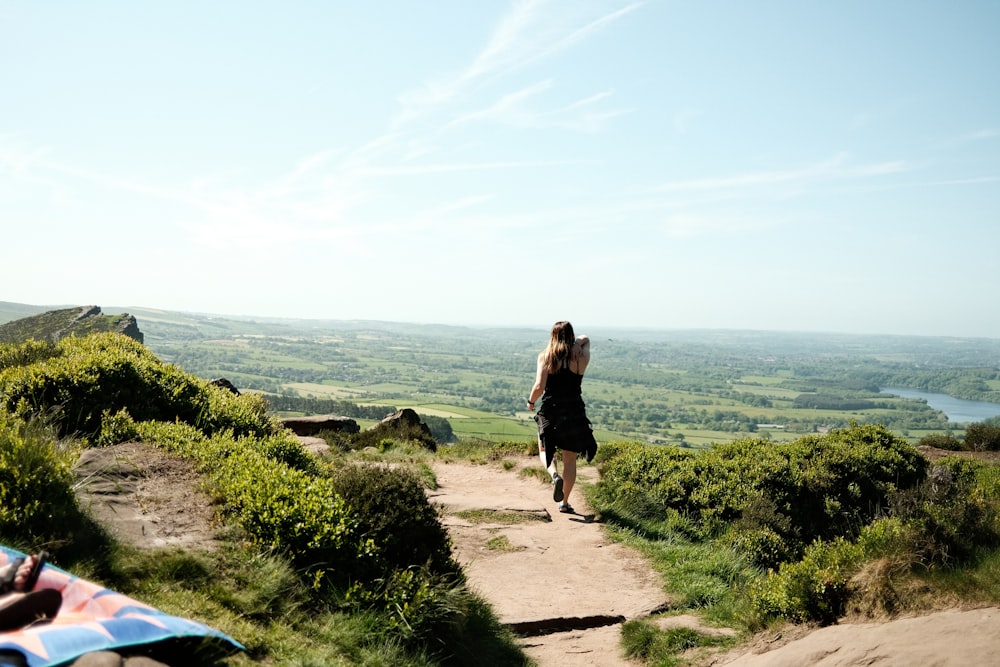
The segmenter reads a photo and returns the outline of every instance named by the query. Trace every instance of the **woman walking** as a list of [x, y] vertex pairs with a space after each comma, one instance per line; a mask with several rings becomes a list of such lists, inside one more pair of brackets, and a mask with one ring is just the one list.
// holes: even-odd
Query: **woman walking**
[[[539, 435], [539, 457], [552, 478], [553, 496], [561, 513], [574, 513], [569, 500], [576, 478], [577, 456], [583, 453], [588, 461], [592, 460], [597, 448], [582, 398], [581, 388], [583, 376], [590, 360], [590, 341], [586, 335], [575, 336], [571, 322], [559, 321], [553, 326], [548, 346], [538, 356], [535, 382], [528, 396], [528, 410], [535, 411], [535, 403], [541, 398], [541, 405], [535, 417]], [[563, 476], [559, 475], [554, 454], [557, 449], [562, 452]]]

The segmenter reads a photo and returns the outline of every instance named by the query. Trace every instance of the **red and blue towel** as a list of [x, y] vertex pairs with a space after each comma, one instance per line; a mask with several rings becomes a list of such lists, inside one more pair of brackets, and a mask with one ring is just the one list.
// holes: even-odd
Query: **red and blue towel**
[[[42, 570], [34, 589], [52, 588], [61, 592], [63, 601], [60, 611], [51, 621], [0, 634], [0, 666], [18, 663], [3, 656], [20, 655], [29, 667], [43, 667], [67, 663], [86, 653], [97, 651], [115, 651], [177, 640], [196, 642], [229, 653], [245, 649], [237, 641], [219, 631], [200, 623], [168, 614], [128, 597], [47, 564]], [[0, 567], [23, 554], [0, 544]]]

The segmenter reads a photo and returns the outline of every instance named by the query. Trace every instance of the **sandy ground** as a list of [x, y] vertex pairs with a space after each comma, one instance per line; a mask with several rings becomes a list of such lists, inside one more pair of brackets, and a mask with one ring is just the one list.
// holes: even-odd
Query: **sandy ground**
[[[429, 493], [430, 500], [445, 509], [444, 522], [454, 543], [454, 550], [473, 588], [492, 603], [501, 621], [525, 635], [521, 643], [527, 653], [541, 665], [633, 665], [622, 657], [617, 640], [622, 621], [646, 616], [667, 606], [668, 599], [659, 580], [645, 560], [630, 549], [609, 542], [581, 495], [570, 497], [577, 514], [560, 514], [551, 496], [551, 487], [535, 478], [525, 478], [494, 465], [440, 464], [434, 466], [439, 489]], [[472, 510], [484, 510], [486, 522], [473, 522], [456, 513]], [[489, 548], [488, 541], [505, 538], [506, 549]], [[502, 512], [494, 521], [487, 517], [490, 512]]]
[[897, 667], [987, 667], [1000, 665], [1000, 608], [985, 608], [965, 611], [956, 610], [945, 611], [918, 617], [899, 619], [888, 623], [842, 624], [813, 630], [803, 637], [769, 650], [767, 646], [761, 646], [749, 652], [744, 648], [741, 655], [720, 657], [713, 665], [731, 667], [857, 667], [862, 666]]
[[[605, 667], [636, 665], [623, 657], [618, 642], [621, 621], [648, 616], [670, 604], [658, 578], [642, 556], [605, 538], [602, 527], [579, 494], [571, 498], [577, 514], [558, 514], [551, 498], [551, 487], [536, 478], [517, 475], [517, 468], [536, 463], [526, 458], [507, 471], [499, 464], [435, 463], [439, 489], [428, 493], [430, 500], [442, 508], [443, 519], [472, 586], [492, 604], [501, 620], [519, 632], [522, 647], [540, 667], [598, 665]], [[781, 632], [756, 637], [736, 650], [700, 661], [713, 667], [916, 667], [1000, 667], [1000, 608], [946, 611], [882, 623], [844, 624], [818, 629], [794, 625]], [[217, 544], [211, 501], [200, 489], [201, 478], [191, 464], [143, 443], [131, 443], [86, 451], [76, 468], [80, 503], [121, 539], [145, 548], [173, 546], [212, 550]], [[696, 617], [686, 616], [669, 620], [702, 630]], [[593, 482], [595, 469], [584, 466], [581, 476]]]
[[218, 545], [215, 538], [214, 511], [210, 497], [201, 490], [201, 478], [193, 463], [172, 455], [159, 448], [142, 443], [125, 443], [110, 447], [90, 448], [84, 451], [74, 468], [77, 479], [77, 495], [79, 504], [121, 540], [145, 548], [155, 548], [168, 546], [213, 549]]

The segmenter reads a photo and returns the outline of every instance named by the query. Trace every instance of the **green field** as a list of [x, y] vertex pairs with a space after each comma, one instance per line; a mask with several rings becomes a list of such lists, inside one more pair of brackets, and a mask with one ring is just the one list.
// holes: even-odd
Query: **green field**
[[[964, 430], [921, 402], [878, 394], [879, 386], [900, 386], [1000, 404], [1000, 341], [748, 332], [631, 332], [590, 332], [594, 356], [584, 383], [584, 398], [599, 441], [630, 439], [697, 447], [744, 437], [762, 437], [781, 442], [858, 423], [881, 423], [912, 440], [927, 432], [961, 434]], [[523, 401], [534, 379], [534, 360], [547, 338], [546, 330], [466, 328], [367, 322], [324, 322], [271, 321], [267, 323], [176, 315], [174, 322], [160, 310], [149, 320], [134, 311], [150, 348], [164, 359], [204, 378], [225, 377], [243, 389], [269, 394], [415, 409], [419, 413], [447, 419], [458, 437], [494, 440], [534, 438], [535, 428]]]

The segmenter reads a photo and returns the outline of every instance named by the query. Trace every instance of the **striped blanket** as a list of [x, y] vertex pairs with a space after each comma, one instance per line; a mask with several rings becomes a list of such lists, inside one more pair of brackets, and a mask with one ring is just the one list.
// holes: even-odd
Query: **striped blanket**
[[[170, 615], [135, 600], [46, 564], [34, 589], [52, 588], [61, 591], [63, 603], [58, 615], [51, 621], [0, 634], [0, 667], [26, 664], [30, 667], [41, 667], [65, 664], [86, 653], [97, 651], [118, 650], [162, 644], [182, 644], [190, 648], [201, 647], [223, 655], [243, 650], [243, 646], [223, 633], [197, 622]], [[23, 554], [0, 544], [0, 567]]]

